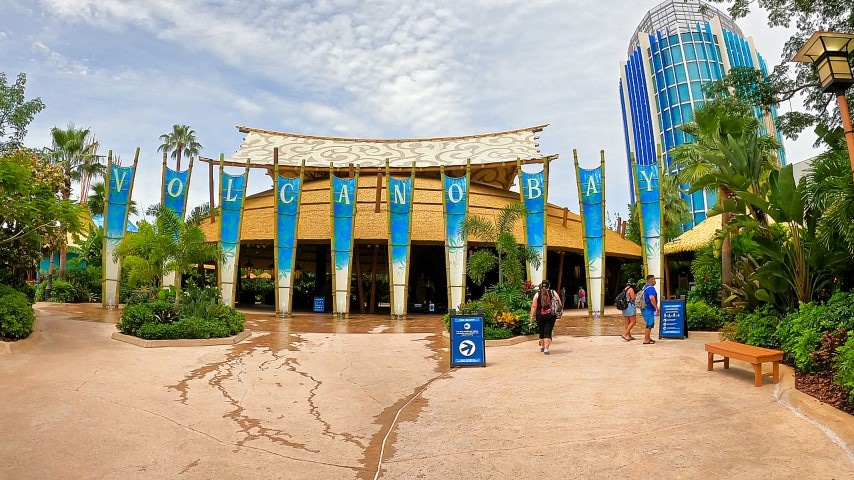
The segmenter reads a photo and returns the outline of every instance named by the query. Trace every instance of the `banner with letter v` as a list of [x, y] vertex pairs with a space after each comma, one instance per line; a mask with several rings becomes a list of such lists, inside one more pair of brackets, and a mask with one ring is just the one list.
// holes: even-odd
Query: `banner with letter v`
[[116, 308], [119, 304], [119, 299], [121, 271], [121, 264], [120, 259], [114, 259], [114, 254], [124, 236], [126, 230], [133, 186], [140, 148], [136, 148], [133, 165], [128, 167], [123, 167], [113, 164], [112, 150], [108, 154], [106, 177], [106, 195], [104, 207], [104, 230], [102, 272], [102, 305], [106, 308]]

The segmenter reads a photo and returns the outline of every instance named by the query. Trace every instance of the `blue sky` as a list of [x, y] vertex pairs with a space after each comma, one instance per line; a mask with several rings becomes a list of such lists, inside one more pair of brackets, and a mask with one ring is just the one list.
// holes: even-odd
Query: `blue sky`
[[[551, 170], [550, 202], [578, 211], [571, 149], [577, 148], [584, 168], [598, 166], [599, 150], [605, 150], [607, 211], [625, 212], [629, 194], [618, 90], [619, 62], [625, 59], [629, 39], [646, 11], [659, 1], [573, 0], [364, 1], [352, 0], [205, 1], [189, 0], [0, 0], [0, 69], [12, 80], [20, 71], [28, 74], [27, 97], [41, 97], [47, 107], [30, 126], [26, 144], [34, 148], [49, 145], [49, 128], [73, 122], [79, 127], [90, 127], [101, 144], [100, 154], [112, 149], [128, 165], [136, 147], [141, 147], [140, 166], [133, 197], [143, 207], [159, 201], [160, 168], [159, 137], [177, 123], [190, 125], [196, 132], [205, 156], [231, 155], [243, 140], [235, 125], [313, 135], [378, 138], [404, 138], [464, 135], [550, 124], [540, 135], [542, 153], [561, 155]], [[762, 11], [737, 22], [772, 66], [778, 63], [788, 30], [768, 28]], [[789, 161], [796, 162], [813, 155], [813, 135], [804, 135], [796, 142], [784, 141]], [[208, 199], [206, 168], [194, 171], [190, 203], [191, 207]], [[248, 188], [251, 193], [271, 188], [270, 177], [253, 172]], [[781, 107], [780, 114], [799, 103]]]

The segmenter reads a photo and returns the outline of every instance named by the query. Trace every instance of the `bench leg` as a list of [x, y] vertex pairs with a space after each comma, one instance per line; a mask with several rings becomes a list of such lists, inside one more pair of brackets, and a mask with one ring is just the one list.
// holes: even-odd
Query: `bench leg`
[[775, 384], [779, 383], [779, 362], [774, 360], [773, 365], [773, 374], [772, 379], [773, 377], [773, 383]]
[[762, 364], [760, 363], [758, 364], [753, 364], [754, 371], [755, 375], [755, 386], [757, 387], [761, 387], [762, 383]]
[[708, 352], [708, 362], [707, 371], [713, 371], [714, 355], [712, 352]]
[[725, 369], [729, 369], [729, 357], [724, 357], [724, 367]]

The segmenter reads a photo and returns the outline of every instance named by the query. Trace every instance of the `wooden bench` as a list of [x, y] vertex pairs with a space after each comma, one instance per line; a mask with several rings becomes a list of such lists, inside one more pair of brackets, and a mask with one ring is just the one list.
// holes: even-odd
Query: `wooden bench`
[[[712, 371], [714, 363], [724, 362], [724, 369], [729, 369], [729, 359], [732, 358], [753, 364], [754, 374], [755, 386], [759, 388], [762, 384], [762, 376], [772, 375], [774, 385], [779, 382], [779, 362], [782, 361], [783, 355], [782, 351], [753, 346], [730, 341], [724, 341], [722, 342], [705, 344], [705, 351], [708, 352], [708, 371]], [[763, 375], [762, 370], [762, 363], [771, 362], [773, 367], [772, 373]], [[722, 356], [724, 359], [717, 360], [713, 360], [716, 354]]]

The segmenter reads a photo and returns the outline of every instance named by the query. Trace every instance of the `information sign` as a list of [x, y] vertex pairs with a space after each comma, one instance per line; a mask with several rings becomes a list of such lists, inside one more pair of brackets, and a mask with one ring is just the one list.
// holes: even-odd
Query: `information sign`
[[462, 366], [486, 366], [485, 353], [484, 324], [484, 319], [482, 315], [452, 315], [450, 328], [451, 338], [451, 367]]
[[661, 313], [659, 325], [659, 338], [676, 338], [683, 339], [688, 336], [685, 302], [684, 298], [679, 300], [662, 300], [660, 306]]
[[313, 312], [318, 313], [323, 313], [325, 310], [325, 297], [323, 296], [314, 296]]

